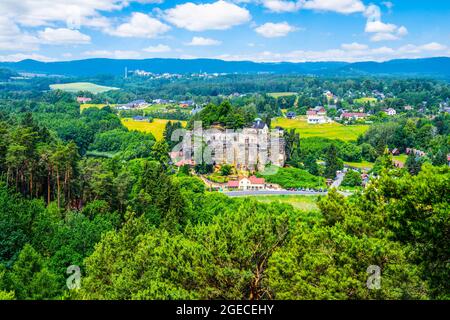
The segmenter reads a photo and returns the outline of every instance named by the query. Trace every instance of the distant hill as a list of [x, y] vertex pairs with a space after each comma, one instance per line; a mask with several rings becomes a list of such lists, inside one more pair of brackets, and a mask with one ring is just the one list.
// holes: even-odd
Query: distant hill
[[13, 63], [9, 62], [1, 62], [0, 67], [8, 68], [17, 72], [39, 73], [70, 76], [91, 76], [101, 74], [123, 75], [125, 68], [132, 70], [138, 69], [156, 73], [177, 73], [181, 74], [205, 72], [210, 73], [274, 73], [285, 74], [292, 73], [296, 74], [350, 76], [355, 75], [384, 75], [427, 76], [450, 79], [450, 58], [438, 58], [394, 60], [380, 63], [372, 62], [347, 63], [343, 62], [316, 62], [294, 63], [285, 62], [277, 63], [259, 63], [248, 61], [226, 61], [211, 59], [194, 59], [190, 60], [174, 59], [117, 60], [113, 59], [93, 59], [45, 63], [33, 60], [25, 60]]
[[439, 77], [450, 79], [450, 58], [443, 57], [441, 58], [411, 59], [405, 59], [393, 60], [381, 63], [375, 62], [363, 62], [353, 63], [341, 68], [340, 73], [361, 73], [366, 74], [389, 75], [427, 76]]

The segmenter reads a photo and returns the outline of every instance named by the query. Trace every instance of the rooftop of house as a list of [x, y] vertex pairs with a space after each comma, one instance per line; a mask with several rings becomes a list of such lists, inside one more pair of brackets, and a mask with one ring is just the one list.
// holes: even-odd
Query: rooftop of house
[[367, 115], [366, 113], [356, 112], [344, 112], [343, 114], [342, 112], [342, 117], [346, 118], [357, 117], [366, 117]]
[[264, 129], [266, 127], [266, 123], [264, 122], [259, 118], [255, 119], [255, 121], [252, 126], [253, 129]]
[[263, 178], [257, 178], [256, 176], [252, 176], [248, 178], [252, 184], [265, 184], [265, 179]]
[[228, 181], [228, 182], [227, 186], [231, 188], [238, 188], [239, 186], [239, 181], [237, 180], [233, 180], [235, 181]]

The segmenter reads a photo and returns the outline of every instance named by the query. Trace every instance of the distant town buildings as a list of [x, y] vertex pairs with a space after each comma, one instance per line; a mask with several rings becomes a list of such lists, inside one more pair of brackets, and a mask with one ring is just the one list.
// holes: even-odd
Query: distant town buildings
[[118, 106], [117, 109], [120, 110], [129, 110], [133, 109], [144, 108], [148, 106], [149, 104], [144, 100], [134, 100], [136, 101], [132, 101], [124, 105]]

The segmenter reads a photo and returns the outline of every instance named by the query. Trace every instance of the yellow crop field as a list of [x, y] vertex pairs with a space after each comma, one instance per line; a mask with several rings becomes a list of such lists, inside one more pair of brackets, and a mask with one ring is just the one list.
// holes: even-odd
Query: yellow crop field
[[[80, 107], [80, 111], [82, 111], [89, 108], [99, 108], [99, 109], [103, 108], [107, 106], [106, 104], [81, 104]], [[114, 105], [110, 105], [108, 106], [114, 107]]]
[[[130, 118], [122, 118], [122, 124], [130, 130], [134, 130], [143, 132], [152, 133], [154, 137], [158, 140], [163, 140], [163, 133], [166, 125], [168, 121], [177, 122], [179, 121], [177, 120], [154, 119], [153, 122], [139, 121], [135, 121]], [[185, 128], [187, 121], [180, 121]]]
[[366, 97], [362, 98], [354, 99], [354, 101], [355, 103], [364, 104], [368, 102], [371, 103], [376, 103], [378, 100], [375, 98], [369, 97]]
[[274, 98], [277, 98], [296, 95], [298, 94], [294, 92], [274, 92], [272, 93], [268, 93], [268, 95]]
[[308, 124], [306, 117], [301, 117], [296, 119], [276, 118], [272, 123], [272, 127], [279, 126], [285, 129], [295, 129], [299, 132], [301, 137], [321, 137], [331, 139], [338, 139], [344, 141], [353, 141], [357, 139], [359, 135], [364, 134], [368, 129], [370, 125], [343, 125], [338, 123], [318, 124]]

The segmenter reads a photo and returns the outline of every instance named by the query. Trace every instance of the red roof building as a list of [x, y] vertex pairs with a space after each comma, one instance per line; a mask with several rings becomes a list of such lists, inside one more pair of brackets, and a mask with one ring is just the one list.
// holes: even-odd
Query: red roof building
[[265, 179], [263, 178], [257, 178], [256, 176], [253, 176], [249, 177], [250, 182], [255, 185], [256, 184], [265, 184]]
[[228, 181], [228, 185], [227, 183], [228, 188], [239, 188], [239, 181], [237, 180], [233, 180], [235, 181]]
[[346, 119], [353, 118], [357, 119], [359, 118], [363, 118], [367, 117], [367, 115], [366, 113], [354, 112], [345, 112], [347, 113], [342, 113], [341, 118], [348, 118]]

